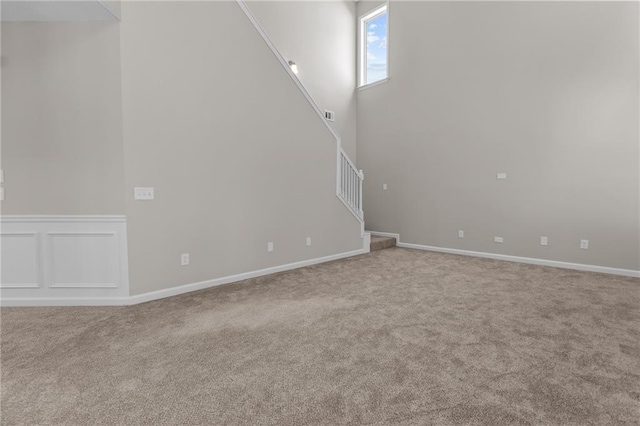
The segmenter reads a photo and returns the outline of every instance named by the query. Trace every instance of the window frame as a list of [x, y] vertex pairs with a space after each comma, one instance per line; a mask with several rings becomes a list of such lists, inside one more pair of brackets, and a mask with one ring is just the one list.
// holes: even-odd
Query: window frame
[[[375, 7], [371, 10], [359, 17], [358, 24], [359, 25], [358, 32], [359, 36], [358, 45], [358, 89], [362, 89], [374, 86], [388, 81], [390, 75], [389, 68], [389, 40], [389, 29], [390, 25], [389, 2], [387, 1]], [[366, 83], [367, 79], [367, 60], [366, 56], [367, 48], [367, 26], [369, 22], [386, 13], [387, 17], [386, 34], [387, 43], [386, 54], [386, 77], [371, 83]]]

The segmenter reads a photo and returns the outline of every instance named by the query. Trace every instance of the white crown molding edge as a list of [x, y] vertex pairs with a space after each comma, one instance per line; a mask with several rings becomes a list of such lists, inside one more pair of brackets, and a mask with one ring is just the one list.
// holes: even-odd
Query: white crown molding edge
[[529, 264], [581, 271], [592, 272], [623, 276], [629, 277], [640, 278], [640, 271], [592, 265], [542, 259], [516, 256], [474, 251], [431, 246], [409, 243], [401, 243], [400, 234], [374, 231], [366, 231], [375, 236], [395, 237], [397, 242], [398, 247], [466, 256], [484, 258]]

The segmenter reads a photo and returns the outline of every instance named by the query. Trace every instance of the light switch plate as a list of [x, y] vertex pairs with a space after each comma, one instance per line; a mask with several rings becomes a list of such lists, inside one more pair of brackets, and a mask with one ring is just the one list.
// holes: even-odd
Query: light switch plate
[[154, 198], [154, 188], [152, 187], [135, 187], [134, 190], [134, 199], [137, 200], [153, 200]]
[[542, 236], [541, 239], [540, 244], [543, 246], [547, 246], [548, 244], [548, 237], [544, 236]]
[[589, 240], [581, 240], [580, 247], [581, 249], [586, 250], [589, 248]]
[[502, 180], [507, 179], [507, 173], [498, 173], [497, 175], [497, 179], [498, 179]]
[[274, 243], [272, 242], [268, 242], [267, 249], [268, 252], [273, 252], [274, 250]]
[[386, 191], [388, 188], [387, 184], [385, 182], [382, 186], [382, 189]]
[[498, 236], [494, 237], [494, 242], [497, 243], [503, 243], [503, 237], [496, 237]]
[[463, 230], [459, 230], [458, 233], [458, 238], [462, 238], [460, 239], [464, 238], [464, 232]]

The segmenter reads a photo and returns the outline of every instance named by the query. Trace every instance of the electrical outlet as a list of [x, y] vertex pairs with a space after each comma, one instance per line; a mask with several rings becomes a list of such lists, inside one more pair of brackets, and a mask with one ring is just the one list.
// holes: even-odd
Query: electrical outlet
[[382, 189], [386, 191], [388, 188], [387, 184], [385, 183], [383, 183], [382, 188]]
[[580, 249], [587, 250], [589, 247], [589, 240], [584, 240], [583, 238], [580, 243]]
[[542, 236], [540, 240], [540, 244], [543, 246], [547, 246], [548, 244], [548, 237], [544, 236]]
[[502, 179], [507, 179], [507, 173], [498, 173], [497, 175], [497, 179], [504, 180]]
[[152, 187], [135, 187], [134, 190], [134, 199], [137, 200], [153, 200], [154, 198], [154, 188]]
[[274, 243], [272, 242], [268, 242], [267, 247], [267, 251], [269, 252], [273, 252], [274, 250]]
[[307, 237], [306, 240], [306, 246], [311, 246], [312, 242], [311, 241], [311, 237]]
[[458, 233], [458, 238], [462, 238], [460, 239], [464, 238], [464, 232], [463, 230], [459, 230]]
[[494, 237], [494, 243], [503, 243], [503, 237], [496, 237], [498, 236]]
[[190, 261], [189, 258], [189, 254], [187, 253], [185, 253], [181, 255], [181, 266], [185, 266], [189, 265]]

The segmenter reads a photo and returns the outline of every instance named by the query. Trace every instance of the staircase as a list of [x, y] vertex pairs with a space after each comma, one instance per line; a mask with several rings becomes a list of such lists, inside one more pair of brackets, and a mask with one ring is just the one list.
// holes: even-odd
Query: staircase
[[336, 196], [353, 215], [360, 224], [361, 232], [361, 237], [364, 237], [364, 216], [362, 206], [362, 187], [364, 176], [363, 171], [358, 169], [341, 147], [341, 138], [326, 118], [323, 110], [322, 110], [298, 77], [291, 69], [288, 62], [274, 44], [251, 11], [245, 0], [236, 0], [236, 2], [253, 25], [269, 48], [276, 57], [289, 76], [297, 86], [326, 127], [336, 142], [337, 154]]
[[375, 236], [371, 236], [370, 250], [371, 252], [385, 249], [395, 247], [396, 245], [396, 237], [391, 237]]

